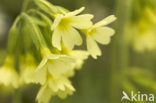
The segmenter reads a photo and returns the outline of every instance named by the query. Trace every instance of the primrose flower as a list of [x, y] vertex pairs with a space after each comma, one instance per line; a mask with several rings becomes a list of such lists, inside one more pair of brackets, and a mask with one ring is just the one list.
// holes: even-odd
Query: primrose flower
[[143, 9], [143, 16], [135, 23], [131, 24], [129, 28], [128, 29], [130, 28], [131, 29], [130, 34], [130, 42], [134, 49], [135, 50], [138, 52], [142, 52], [146, 50], [152, 50], [156, 49], [156, 34], [155, 36], [156, 28], [156, 9], [154, 10], [153, 10], [150, 8], [146, 7], [144, 11]]
[[77, 70], [81, 69], [82, 66], [85, 60], [88, 59], [89, 53], [87, 51], [79, 50], [71, 50], [67, 48], [63, 45], [62, 44], [62, 49], [61, 53], [66, 55], [69, 56], [74, 59], [73, 67], [74, 69], [67, 70], [69, 71], [66, 73], [66, 77], [70, 77], [74, 76], [75, 72], [75, 70]]
[[84, 32], [86, 36], [86, 40], [88, 52], [90, 53], [92, 57], [96, 59], [98, 57], [96, 56], [101, 56], [101, 51], [96, 42], [97, 42], [101, 44], [105, 45], [109, 44], [110, 40], [110, 37], [114, 35], [113, 34], [116, 32], [114, 30], [106, 26], [108, 24], [109, 24], [115, 20], [116, 20], [116, 18], [113, 14], [112, 16], [110, 16], [106, 18], [99, 22], [87, 29], [82, 30], [82, 32]]
[[131, 43], [136, 51], [139, 52], [143, 52], [145, 50], [151, 50], [156, 49], [156, 44], [155, 40], [156, 41], [155, 31], [156, 29], [154, 25], [153, 27], [151, 26], [147, 28], [142, 30], [138, 28], [140, 25], [136, 25], [132, 27], [131, 28], [132, 31], [130, 32], [134, 35], [131, 37]]
[[27, 84], [31, 83], [35, 83], [38, 78], [39, 80], [39, 77], [37, 77], [41, 74], [38, 74], [36, 75], [35, 71], [37, 67], [37, 64], [35, 58], [33, 56], [33, 54], [32, 56], [29, 52], [27, 55], [22, 57], [21, 62], [22, 60], [21, 65], [21, 82], [23, 82]]
[[70, 50], [66, 48], [63, 46], [62, 47], [62, 53], [71, 57], [74, 59], [75, 59], [74, 67], [77, 69], [80, 69], [82, 66], [85, 60], [88, 59], [89, 53], [87, 51], [81, 50]]
[[47, 76], [47, 73], [51, 74], [52, 76], [56, 78], [62, 75], [65, 75], [69, 70], [73, 69], [74, 65], [73, 66], [74, 60], [74, 59], [68, 56], [64, 55], [58, 55], [52, 54], [48, 48], [44, 48], [43, 50], [42, 48], [43, 58], [43, 59], [37, 68], [36, 73], [42, 74], [40, 76], [40, 78], [38, 82], [41, 82], [39, 83], [44, 84], [46, 80]]
[[70, 51], [68, 55], [74, 58], [75, 60], [75, 68], [77, 69], [81, 69], [82, 66], [84, 62], [84, 60], [88, 59], [89, 53], [87, 51], [79, 50], [72, 50], [74, 51]]
[[61, 39], [63, 43], [68, 49], [73, 49], [74, 45], [81, 45], [82, 43], [82, 39], [79, 33], [76, 29], [84, 29], [89, 28], [92, 24], [91, 20], [93, 17], [93, 15], [89, 14], [78, 15], [77, 17], [77, 13], [78, 14], [84, 10], [84, 7], [80, 8], [79, 10], [75, 10], [75, 11], [63, 14], [58, 14], [55, 19], [51, 29], [54, 31], [52, 37], [52, 42], [53, 46], [60, 50], [61, 50]]
[[14, 67], [14, 62], [13, 58], [12, 58], [9, 56], [8, 56], [5, 61], [4, 65], [1, 67], [0, 68], [0, 84], [2, 84], [6, 86], [10, 86], [14, 88], [18, 88], [19, 86], [19, 82], [18, 78], [19, 78], [17, 73]]
[[48, 77], [46, 83], [43, 85], [42, 86], [38, 93], [37, 97], [36, 98], [38, 102], [39, 103], [48, 103], [50, 100], [51, 96], [55, 96], [56, 95], [60, 97], [61, 98], [66, 98], [67, 95], [72, 95], [72, 94], [75, 90], [70, 82], [67, 78], [62, 76], [57, 78], [55, 78], [52, 76], [48, 75]]

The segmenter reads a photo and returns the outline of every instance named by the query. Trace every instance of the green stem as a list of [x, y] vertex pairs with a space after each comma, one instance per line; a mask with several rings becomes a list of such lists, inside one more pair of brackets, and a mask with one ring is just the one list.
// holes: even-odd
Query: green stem
[[[22, 103], [22, 101], [21, 90], [20, 89], [16, 89], [13, 94], [13, 103]], [[24, 0], [23, 6], [21, 11], [24, 12], [27, 10], [28, 5], [30, 1], [31, 0]], [[17, 19], [18, 22], [19, 18], [19, 16]], [[15, 23], [16, 25], [16, 22]]]
[[128, 50], [127, 33], [126, 29], [129, 24], [130, 16], [131, 5], [132, 0], [127, 0], [125, 3], [125, 0], [118, 0], [117, 5], [117, 9], [116, 13], [117, 17], [116, 34], [113, 41], [112, 49], [111, 67], [112, 65], [110, 74], [111, 73], [110, 94], [110, 103], [119, 103], [121, 102], [122, 90], [123, 92], [122, 86], [122, 82], [125, 80], [126, 76], [127, 69], [129, 65], [128, 62], [129, 64], [128, 59], [129, 61], [128, 54], [129, 56]]
[[20, 89], [18, 89], [14, 91], [13, 98], [13, 103], [22, 103], [22, 99], [21, 96], [22, 98], [21, 93]]
[[14, 55], [14, 54], [16, 50], [16, 48], [15, 48], [17, 44], [18, 34], [18, 32], [17, 27], [18, 29], [17, 25], [20, 20], [20, 16], [18, 16], [14, 22], [11, 28], [9, 33], [8, 44], [8, 54]]
[[22, 12], [26, 11], [28, 7], [28, 5], [30, 1], [31, 0], [24, 0], [24, 2], [22, 8]]

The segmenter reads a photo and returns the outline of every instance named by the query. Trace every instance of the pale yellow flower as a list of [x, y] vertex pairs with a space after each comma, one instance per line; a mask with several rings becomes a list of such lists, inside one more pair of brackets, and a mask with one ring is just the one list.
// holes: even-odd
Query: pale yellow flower
[[54, 94], [52, 94], [52, 92], [49, 86], [46, 84], [47, 85], [43, 85], [39, 91], [36, 98], [36, 101], [38, 101], [38, 103], [49, 103], [50, 100], [52, 96], [54, 96]]
[[92, 57], [96, 59], [98, 57], [96, 56], [101, 56], [101, 51], [97, 44], [97, 42], [101, 44], [105, 45], [109, 44], [110, 40], [110, 37], [114, 35], [113, 34], [116, 32], [114, 30], [106, 26], [107, 25], [114, 21], [115, 19], [116, 21], [116, 17], [113, 15], [112, 15], [108, 17], [99, 22], [87, 29], [82, 30], [82, 32], [84, 32], [86, 36], [87, 47], [88, 51], [91, 55]]
[[70, 50], [66, 48], [63, 47], [62, 52], [67, 55], [73, 58], [74, 59], [75, 59], [74, 67], [77, 69], [81, 69], [82, 66], [85, 60], [88, 59], [89, 53], [87, 51], [81, 50]]
[[12, 58], [8, 56], [5, 61], [4, 65], [1, 67], [0, 68], [0, 84], [2, 84], [9, 87], [18, 88], [19, 86], [19, 77], [14, 67], [14, 62]]
[[35, 72], [37, 67], [37, 64], [35, 59], [29, 52], [28, 54], [22, 57], [21, 58], [21, 67], [20, 65], [21, 72], [21, 76], [20, 80], [21, 78], [21, 83], [27, 83], [25, 84], [33, 83], [37, 83], [36, 80], [37, 80], [41, 77], [38, 76], [41, 75], [42, 73], [39, 74], [39, 71], [38, 74]]
[[62, 53], [69, 56], [74, 59], [74, 61], [73, 65], [74, 69], [70, 69], [66, 74], [66, 77], [70, 77], [74, 76], [75, 72], [75, 70], [78, 70], [82, 68], [82, 64], [83, 65], [85, 60], [88, 59], [89, 53], [87, 51], [79, 50], [70, 50], [68, 49], [63, 46], [62, 45], [62, 49], [61, 53]]
[[79, 50], [74, 50], [69, 52], [69, 56], [73, 57], [75, 60], [75, 68], [77, 69], [81, 69], [82, 65], [83, 65], [85, 60], [88, 59], [89, 53], [87, 51]]
[[105, 45], [109, 44], [110, 40], [110, 37], [114, 35], [113, 34], [116, 32], [114, 30], [106, 26], [108, 24], [109, 24], [115, 20], [116, 20], [116, 18], [113, 14], [112, 16], [110, 16], [97, 23], [91, 27], [87, 29], [83, 30], [82, 30], [86, 35], [87, 48], [89, 53], [90, 53], [92, 57], [96, 59], [98, 57], [96, 56], [101, 56], [101, 51], [97, 44], [97, 42], [101, 44]]
[[36, 73], [37, 73], [41, 74], [39, 80], [38, 78], [38, 82], [41, 82], [39, 83], [44, 84], [46, 82], [47, 74], [48, 73], [49, 73], [54, 77], [56, 78], [63, 75], [67, 75], [65, 74], [70, 70], [74, 68], [73, 62], [74, 64], [74, 59], [70, 57], [65, 55], [61, 55], [53, 54], [50, 52], [48, 48], [44, 48], [42, 51], [44, 55], [43, 58], [43, 59], [37, 68]]
[[55, 77], [49, 75], [47, 80], [45, 84], [43, 85], [42, 86], [38, 93], [37, 97], [36, 98], [38, 102], [39, 103], [48, 103], [50, 101], [51, 97], [51, 96], [55, 96], [56, 95], [60, 97], [61, 98], [66, 98], [67, 95], [72, 95], [72, 94], [75, 90], [68, 79], [65, 77], [61, 76], [57, 78], [53, 78]]
[[52, 29], [54, 32], [52, 36], [52, 42], [53, 46], [60, 50], [61, 50], [61, 39], [63, 43], [68, 49], [73, 49], [74, 45], [81, 45], [82, 43], [82, 39], [79, 33], [75, 28], [80, 29], [84, 29], [89, 28], [92, 24], [91, 20], [93, 17], [93, 15], [87, 14], [86, 14], [75, 16], [84, 10], [84, 7], [80, 8], [79, 10], [75, 10], [75, 11], [63, 14], [58, 14], [55, 19], [54, 22], [53, 26], [52, 24]]
[[[130, 36], [130, 38], [129, 36], [130, 42], [134, 49], [135, 50], [138, 52], [142, 52], [146, 50], [152, 50], [156, 49], [156, 10], [154, 9], [152, 9], [148, 7], [146, 7], [144, 11], [143, 9], [143, 15], [137, 22], [130, 25], [127, 29], [128, 32]], [[130, 28], [130, 32], [129, 30]]]
[[133, 25], [135, 26], [131, 27], [131, 31], [132, 29], [131, 34], [132, 32], [131, 37], [131, 43], [136, 51], [138, 52], [142, 52], [146, 50], [151, 50], [156, 49], [156, 44], [155, 40], [156, 42], [156, 37], [155, 33], [156, 27], [152, 26], [154, 27], [151, 26], [147, 28], [142, 30], [141, 32], [138, 27], [140, 26], [138, 25]]

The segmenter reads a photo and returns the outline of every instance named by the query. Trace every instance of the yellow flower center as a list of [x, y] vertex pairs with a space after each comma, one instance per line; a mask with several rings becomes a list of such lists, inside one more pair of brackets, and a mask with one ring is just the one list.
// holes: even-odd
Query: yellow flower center
[[44, 48], [41, 48], [41, 53], [42, 57], [46, 57], [52, 54], [50, 50], [46, 47], [42, 47]]
[[71, 22], [71, 19], [68, 17], [64, 17], [66, 18], [62, 18], [58, 26], [58, 28], [62, 30], [66, 30], [69, 26]]

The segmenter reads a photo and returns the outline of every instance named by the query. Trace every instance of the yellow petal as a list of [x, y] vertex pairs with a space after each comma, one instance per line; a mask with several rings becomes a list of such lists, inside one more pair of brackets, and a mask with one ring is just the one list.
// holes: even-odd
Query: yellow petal
[[21, 70], [21, 82], [23, 82], [27, 84], [32, 83], [37, 83], [44, 84], [46, 80], [46, 78], [47, 72], [46, 74], [47, 70], [45, 66], [44, 66], [40, 69], [36, 71], [36, 67], [38, 66], [29, 65], [25, 67], [23, 67], [21, 68], [22, 72]]
[[88, 58], [89, 54], [87, 51], [75, 50], [73, 51], [72, 51], [68, 54], [71, 56], [74, 58], [75, 58], [75, 67], [76, 69], [80, 69], [82, 66], [84, 62], [84, 60], [86, 60]]
[[19, 84], [19, 77], [17, 73], [14, 69], [15, 68], [9, 68], [6, 66], [2, 66], [4, 67], [0, 68], [0, 84], [4, 84], [6, 86], [10, 86], [16, 88], [18, 88]]
[[52, 42], [53, 46], [60, 50], [61, 50], [61, 37], [62, 33], [57, 29], [55, 30], [54, 31], [54, 32], [52, 36]]
[[132, 45], [133, 45], [135, 50], [138, 52], [143, 52], [145, 50], [154, 50], [156, 47], [156, 41], [155, 43], [156, 39], [155, 33], [153, 30], [149, 30], [143, 33], [142, 34], [141, 36], [140, 33], [136, 33], [132, 35], [135, 35], [135, 38], [132, 38]]
[[87, 41], [86, 39], [87, 43], [87, 47], [88, 51], [94, 59], [97, 59], [97, 56], [101, 56], [101, 51], [96, 42], [89, 34], [87, 37]]
[[51, 90], [47, 85], [43, 85], [45, 86], [42, 86], [37, 95], [36, 99], [38, 102], [39, 103], [49, 103], [50, 100], [52, 95], [53, 95]]
[[52, 59], [56, 60], [54, 59], [60, 59], [58, 58], [62, 55], [52, 54], [50, 55], [48, 55], [47, 57], [48, 61], [50, 59], [54, 60]]
[[[75, 70], [73, 69], [69, 70], [68, 70], [66, 74], [63, 76], [69, 77], [67, 78], [72, 77], [75, 75]], [[75, 67], [74, 65], [73, 67]]]
[[112, 16], [109, 16], [100, 21], [94, 25], [94, 27], [98, 27], [107, 25], [111, 23], [116, 20], [116, 17], [114, 15], [110, 15]]
[[29, 67], [22, 68], [21, 74], [21, 78], [22, 82], [23, 82], [27, 84], [34, 82], [33, 81], [33, 75], [34, 77], [36, 67], [31, 66], [27, 66]]
[[78, 50], [74, 50], [70, 52], [69, 55], [77, 59], [87, 59], [89, 54], [87, 51]]
[[64, 33], [62, 35], [62, 39], [64, 44], [67, 48], [72, 50], [74, 47], [74, 45], [81, 45], [82, 43], [82, 39], [80, 35], [77, 30], [76, 31], [73, 27], [69, 27], [65, 30], [63, 30], [65, 31], [61, 33]]
[[32, 74], [32, 82], [35, 83], [39, 83], [43, 85], [45, 83], [47, 76], [47, 70], [46, 65], [45, 67], [36, 71], [35, 72], [33, 76]]
[[56, 28], [59, 24], [61, 21], [63, 17], [63, 15], [57, 15], [52, 26], [51, 27], [52, 32], [55, 28], [56, 30]]
[[72, 95], [75, 90], [71, 85], [69, 89], [69, 87], [66, 87], [65, 91], [61, 91], [61, 89], [57, 94], [60, 98], [64, 99], [68, 96], [66, 95]]
[[37, 71], [43, 68], [46, 64], [48, 60], [49, 59], [45, 57], [38, 66], [36, 70]]
[[73, 69], [73, 59], [66, 56], [60, 56], [58, 59], [54, 60], [49, 60], [49, 62], [47, 64], [48, 70], [51, 74], [52, 75], [57, 78], [58, 77], [61, 75], [66, 73], [67, 72], [69, 71], [67, 70]]
[[67, 13], [65, 16], [74, 16], [82, 12], [85, 8], [86, 7], [81, 7], [81, 8], [72, 12]]
[[92, 35], [92, 37], [98, 42], [102, 44], [109, 44], [111, 39], [111, 36], [116, 32], [114, 30], [108, 27], [99, 27], [98, 29], [97, 27], [95, 31]]
[[60, 90], [65, 90], [65, 82], [67, 78], [66, 78], [62, 76], [61, 76], [57, 78], [55, 78], [51, 76], [48, 82], [49, 83], [49, 87], [50, 87], [52, 91], [57, 92]]
[[90, 14], [83, 14], [85, 15], [73, 16], [71, 18], [71, 25], [76, 28], [81, 29], [86, 29], [92, 26], [92, 24], [93, 24], [91, 20], [94, 16]]
[[[72, 94], [75, 90], [71, 83], [70, 82], [66, 77], [60, 77], [54, 80], [56, 81], [52, 83], [55, 83], [55, 86], [58, 86], [54, 88], [57, 88], [57, 91], [53, 92], [61, 98], [64, 98], [68, 95], [72, 95]], [[51, 84], [52, 87], [54, 84]]]

